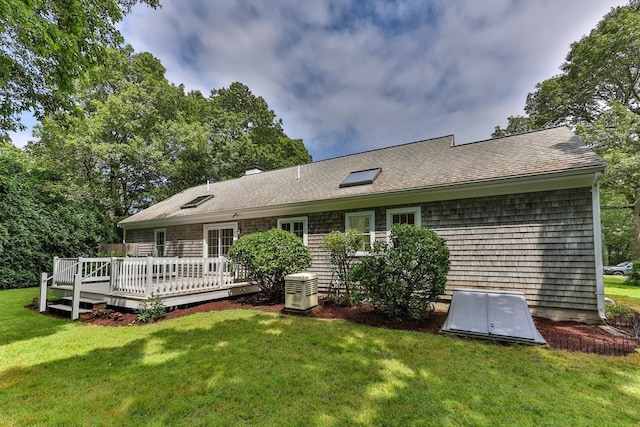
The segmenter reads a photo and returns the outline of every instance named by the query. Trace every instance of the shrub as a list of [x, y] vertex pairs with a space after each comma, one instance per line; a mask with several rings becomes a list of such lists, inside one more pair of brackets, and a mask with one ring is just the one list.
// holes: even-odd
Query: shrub
[[627, 275], [627, 277], [624, 283], [628, 285], [631, 285], [640, 286], [640, 260], [634, 260], [633, 262], [633, 266], [631, 270]]
[[404, 224], [392, 226], [390, 244], [375, 242], [371, 252], [371, 256], [362, 258], [360, 263], [353, 267], [352, 278], [358, 282], [356, 294], [359, 302], [367, 298], [375, 309], [386, 313], [391, 317], [408, 317], [418, 320], [426, 319], [430, 314], [433, 301], [445, 291], [446, 277], [449, 270], [449, 252], [444, 240], [427, 228], [419, 228]]
[[138, 320], [145, 323], [151, 323], [159, 319], [164, 315], [166, 308], [163, 301], [161, 297], [153, 295], [146, 300], [145, 300], [140, 303], [136, 311]]
[[[356, 260], [356, 253], [360, 248], [362, 244], [362, 236], [356, 229], [351, 229], [343, 233], [339, 231], [335, 231], [328, 234], [324, 237], [322, 246], [329, 251], [328, 255], [329, 261], [333, 266], [333, 276], [337, 278], [337, 284], [334, 289], [338, 301], [346, 305], [351, 305], [351, 289], [353, 286], [350, 279], [350, 272]], [[340, 294], [344, 288], [344, 297]], [[332, 288], [333, 286], [333, 278], [332, 279]]]
[[311, 265], [311, 255], [308, 249], [304, 245], [301, 239], [289, 232], [275, 228], [267, 231], [252, 233], [238, 239], [229, 250], [228, 255], [232, 261], [241, 265], [248, 270], [250, 279], [258, 285], [264, 297], [269, 301], [278, 302], [284, 299], [284, 279], [286, 275], [302, 271]]
[[110, 318], [113, 312], [113, 309], [95, 307], [92, 309], [92, 313], [93, 317], [100, 318]]

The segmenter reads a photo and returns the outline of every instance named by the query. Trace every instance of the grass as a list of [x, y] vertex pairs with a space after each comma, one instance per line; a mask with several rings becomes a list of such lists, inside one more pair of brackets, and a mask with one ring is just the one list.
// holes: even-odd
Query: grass
[[640, 313], [640, 287], [633, 285], [626, 285], [624, 284], [626, 276], [606, 275], [604, 276], [605, 294], [606, 296], [612, 299], [618, 304], [628, 307]]
[[146, 426], [183, 425], [311, 426], [500, 425], [608, 425], [640, 425], [640, 352], [626, 357], [608, 357], [562, 352], [537, 347], [507, 346], [420, 333], [386, 330], [343, 322], [289, 316], [248, 310], [202, 313], [145, 326], [110, 328], [50, 318], [23, 308], [38, 291], [30, 288], [0, 292], [0, 425], [137, 425]]

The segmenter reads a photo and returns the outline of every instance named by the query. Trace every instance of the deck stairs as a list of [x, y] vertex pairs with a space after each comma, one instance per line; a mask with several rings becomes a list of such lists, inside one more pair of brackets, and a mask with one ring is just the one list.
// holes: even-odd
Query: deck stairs
[[[162, 257], [131, 257], [117, 258], [54, 258], [53, 274], [42, 273], [40, 291], [39, 312], [50, 310], [69, 314], [73, 320], [77, 320], [80, 314], [91, 312], [95, 307], [115, 307], [134, 310], [139, 306], [140, 302], [154, 296], [161, 297], [166, 307], [170, 307], [230, 297], [236, 295], [258, 292], [258, 286], [248, 280], [247, 272], [224, 257], [190, 258]], [[53, 304], [47, 306], [47, 297], [48, 293], [62, 298]]]
[[[79, 314], [91, 313], [95, 309], [104, 309], [107, 305], [107, 301], [103, 300], [81, 297], [79, 300], [80, 307], [79, 310]], [[70, 317], [72, 312], [72, 302], [73, 298], [70, 296], [65, 296], [60, 299], [59, 303], [53, 304], [48, 304], [48, 309], [55, 312], [68, 314]]]

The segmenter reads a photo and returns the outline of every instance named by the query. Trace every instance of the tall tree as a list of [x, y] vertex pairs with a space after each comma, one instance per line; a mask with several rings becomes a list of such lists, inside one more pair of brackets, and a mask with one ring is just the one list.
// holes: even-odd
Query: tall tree
[[110, 224], [101, 211], [76, 195], [67, 193], [64, 187], [54, 184], [58, 181], [55, 172], [43, 169], [29, 160], [22, 151], [7, 142], [0, 141], [0, 289], [37, 286], [40, 272], [49, 271], [53, 256], [90, 256], [95, 254], [99, 243], [112, 241], [114, 237], [111, 232]]
[[[605, 215], [616, 215], [615, 211], [607, 211], [617, 205], [630, 209], [633, 214], [634, 229], [633, 234], [633, 258], [640, 258], [640, 115], [633, 112], [627, 107], [617, 102], [612, 102], [611, 108], [602, 113], [594, 121], [579, 124], [577, 129], [580, 136], [600, 154], [607, 164], [608, 170], [602, 184], [609, 193], [608, 198], [615, 198], [616, 195], [626, 201], [626, 204], [613, 204], [605, 205], [607, 209], [603, 209]], [[612, 235], [609, 240], [614, 240]], [[612, 229], [611, 234], [616, 230]]]
[[311, 162], [311, 157], [300, 139], [289, 138], [284, 132], [282, 122], [268, 106], [267, 102], [261, 97], [255, 96], [246, 85], [235, 81], [227, 88], [212, 90], [208, 98], [204, 99], [200, 93], [194, 92], [188, 95], [190, 106], [189, 111], [195, 111], [208, 134], [206, 140], [198, 140], [195, 145], [180, 151], [174, 174], [171, 180], [180, 189], [199, 184], [209, 179], [221, 180], [239, 177], [243, 175], [247, 167], [258, 165], [266, 170]]
[[[94, 69], [78, 82], [75, 107], [82, 114], [69, 114], [65, 112], [56, 112], [45, 117], [35, 133], [39, 140], [26, 147], [31, 153], [54, 170], [63, 171], [71, 188], [83, 188], [86, 193], [95, 195], [95, 204], [104, 203], [114, 222], [168, 195], [168, 175], [171, 162], [177, 155], [176, 139], [184, 139], [186, 134], [180, 130], [186, 122], [178, 108], [184, 96], [183, 88], [172, 85], [164, 78], [164, 68], [158, 60], [148, 53], [134, 54], [132, 48], [112, 50], [106, 62]], [[181, 141], [179, 145], [190, 146], [190, 142]]]
[[603, 191], [601, 194], [601, 203], [602, 207], [601, 218], [602, 231], [605, 238], [603, 240], [604, 261], [605, 265], [614, 265], [631, 259], [633, 248], [633, 239], [634, 227], [632, 210], [628, 209], [628, 202], [625, 197], [616, 194], [609, 191]]
[[508, 119], [508, 126], [504, 129], [500, 128], [500, 126], [495, 126], [495, 130], [491, 135], [492, 138], [498, 138], [505, 137], [509, 135], [523, 133], [531, 131], [536, 129], [535, 125], [532, 121], [530, 117], [526, 116], [509, 116]]
[[536, 85], [536, 90], [527, 96], [525, 110], [528, 116], [524, 118], [516, 116], [509, 117], [509, 124], [526, 119], [533, 130], [562, 124], [575, 125], [582, 123], [591, 123], [612, 108], [613, 102], [622, 105], [635, 114], [640, 114], [640, 0], [632, 0], [629, 5], [613, 8], [597, 25], [589, 34], [577, 42], [573, 43], [564, 63], [560, 67], [562, 73]]
[[221, 178], [237, 177], [243, 174], [246, 167], [256, 164], [266, 169], [272, 169], [310, 162], [311, 158], [301, 140], [289, 138], [284, 132], [282, 119], [277, 118], [273, 110], [269, 109], [267, 102], [261, 97], [255, 96], [246, 85], [235, 81], [230, 87], [212, 91], [210, 98], [213, 113], [226, 117], [225, 123], [231, 134], [240, 135], [239, 142], [225, 148], [228, 153], [225, 157], [229, 160], [226, 170], [221, 171]]
[[[634, 256], [640, 259], [640, 176], [637, 172], [640, 163], [637, 158], [640, 152], [638, 137], [640, 130], [638, 119], [640, 115], [640, 0], [631, 0], [628, 5], [614, 8], [606, 15], [589, 34], [577, 42], [573, 43], [559, 74], [536, 85], [536, 90], [527, 96], [525, 108], [527, 117], [509, 117], [509, 124], [526, 122], [532, 130], [562, 124], [569, 125], [607, 161], [609, 172], [602, 181], [604, 189], [625, 198], [634, 213]], [[502, 136], [519, 131], [518, 127], [497, 128], [493, 135]]]
[[226, 179], [242, 176], [247, 166], [257, 163], [268, 169], [308, 162], [310, 157], [301, 140], [290, 139], [282, 130], [282, 123], [268, 107], [264, 99], [254, 96], [246, 86], [235, 82], [230, 88], [213, 91], [208, 99], [198, 92], [185, 93], [184, 88], [169, 83], [164, 76], [165, 70], [160, 61], [147, 53], [136, 54], [128, 47], [122, 50], [112, 50], [104, 64], [94, 68], [77, 81], [74, 97], [77, 115], [61, 111], [48, 114], [36, 128], [37, 141], [27, 146], [28, 151], [43, 163], [63, 176], [71, 189], [94, 197], [94, 204], [109, 212], [114, 223], [127, 216], [185, 188], [205, 182], [209, 179]]
[[160, 0], [3, 0], [0, 4], [0, 139], [7, 139], [7, 132], [23, 128], [19, 114], [30, 110], [39, 118], [46, 112], [72, 107], [69, 96], [74, 90], [74, 82], [83, 72], [104, 61], [107, 47], [114, 47], [122, 44], [122, 37], [115, 27], [138, 1], [157, 8]]

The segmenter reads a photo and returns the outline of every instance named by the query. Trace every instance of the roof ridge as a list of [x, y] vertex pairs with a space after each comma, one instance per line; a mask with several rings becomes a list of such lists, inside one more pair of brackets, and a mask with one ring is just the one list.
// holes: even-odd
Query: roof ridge
[[542, 129], [538, 129], [507, 135], [495, 138], [489, 138], [482, 140], [456, 145], [457, 146], [461, 146], [474, 144], [484, 142], [504, 139], [519, 136], [536, 133], [562, 128], [566, 128], [567, 130], [571, 131], [568, 125], [557, 125], [555, 126], [546, 127]]
[[354, 156], [362, 155], [370, 153], [379, 151], [392, 149], [419, 143], [425, 143], [430, 141], [434, 141], [440, 139], [449, 138], [454, 139], [454, 133], [446, 135], [430, 138], [403, 143], [398, 144], [389, 146], [375, 148], [364, 151], [357, 152], [329, 158], [311, 162], [312, 163], [317, 163], [339, 159]]

